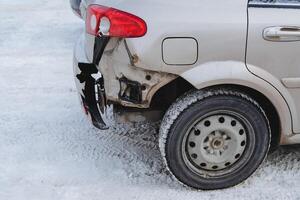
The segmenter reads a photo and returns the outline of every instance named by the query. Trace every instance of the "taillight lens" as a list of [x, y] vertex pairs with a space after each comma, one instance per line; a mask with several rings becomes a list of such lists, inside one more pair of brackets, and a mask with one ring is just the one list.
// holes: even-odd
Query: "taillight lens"
[[141, 37], [145, 35], [147, 31], [147, 26], [144, 20], [136, 16], [129, 13], [112, 8], [96, 5], [89, 6], [87, 11], [86, 28], [87, 33], [96, 36], [100, 35], [104, 35], [113, 37], [132, 38], [137, 37]]

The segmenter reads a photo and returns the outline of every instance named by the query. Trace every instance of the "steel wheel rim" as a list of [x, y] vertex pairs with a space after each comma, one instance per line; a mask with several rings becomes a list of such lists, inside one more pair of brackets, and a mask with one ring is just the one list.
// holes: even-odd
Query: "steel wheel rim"
[[249, 159], [249, 156], [255, 145], [248, 145], [249, 138], [250, 132], [253, 131], [252, 127], [247, 119], [238, 113], [231, 111], [213, 111], [197, 119], [187, 130], [183, 139], [182, 146], [182, 155], [186, 166], [199, 175], [206, 178], [221, 177], [244, 166], [245, 160]]

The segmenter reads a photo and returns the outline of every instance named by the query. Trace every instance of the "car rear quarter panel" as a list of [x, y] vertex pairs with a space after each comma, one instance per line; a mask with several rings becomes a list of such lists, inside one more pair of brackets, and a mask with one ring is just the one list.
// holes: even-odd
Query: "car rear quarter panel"
[[[87, 4], [98, 4], [116, 8], [137, 15], [146, 21], [148, 28], [147, 34], [143, 38], [127, 39], [128, 44], [131, 50], [134, 54], [138, 55], [140, 60], [139, 67], [151, 70], [162, 71], [168, 72], [179, 75], [185, 71], [203, 63], [211, 61], [234, 60], [245, 61], [245, 50], [247, 27], [247, 0], [229, 0], [225, 1], [197, 0], [180, 1], [176, 0], [142, 0], [138, 1], [126, 0], [107, 1], [103, 0], [89, 0]], [[197, 62], [192, 65], [184, 66], [168, 65], [163, 62], [162, 55], [162, 43], [164, 39], [170, 37], [191, 37], [196, 39], [199, 44], [199, 58]], [[174, 46], [173, 51], [181, 51], [180, 46]]]

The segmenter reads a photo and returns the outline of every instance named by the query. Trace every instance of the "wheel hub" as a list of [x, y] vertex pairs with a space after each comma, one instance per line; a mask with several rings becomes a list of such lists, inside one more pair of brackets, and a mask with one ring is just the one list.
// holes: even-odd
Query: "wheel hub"
[[227, 114], [219, 114], [204, 118], [204, 119], [194, 125], [187, 135], [186, 140], [185, 147], [185, 155], [187, 159], [186, 165], [187, 164], [195, 170], [208, 171], [216, 171], [223, 170], [230, 167], [236, 163], [244, 153], [246, 146], [247, 138], [246, 134], [246, 130], [243, 124], [234, 116]]
[[213, 140], [211, 144], [212, 148], [215, 149], [219, 149], [223, 147], [224, 146], [224, 142], [223, 138], [217, 138], [213, 139]]
[[207, 138], [204, 142], [204, 148], [208, 154], [212, 154], [221, 156], [223, 152], [227, 149], [228, 149], [228, 143], [227, 139], [229, 139], [229, 136], [226, 135], [226, 133], [223, 133], [219, 131], [215, 131], [210, 134], [209, 133], [208, 140]]

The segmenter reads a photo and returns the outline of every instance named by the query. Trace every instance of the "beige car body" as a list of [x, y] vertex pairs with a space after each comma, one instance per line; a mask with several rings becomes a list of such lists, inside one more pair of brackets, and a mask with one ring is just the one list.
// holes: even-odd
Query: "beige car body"
[[[105, 92], [109, 101], [128, 107], [143, 109], [149, 108], [156, 93], [164, 86], [180, 77], [198, 89], [222, 85], [238, 86], [250, 91], [255, 91], [266, 98], [275, 109], [279, 119], [276, 129], [280, 135], [280, 145], [300, 143], [300, 81], [300, 58], [298, 54], [300, 47], [300, 37], [297, 30], [300, 25], [299, 19], [300, 15], [300, 3], [269, 3], [249, 2], [245, 0], [236, 0], [218, 1], [204, 0], [176, 1], [176, 4], [171, 1], [147, 0], [143, 1], [150, 8], [156, 9], [156, 15], [143, 11], [139, 3], [133, 2], [96, 0], [86, 0], [81, 5], [81, 11], [84, 17], [85, 10], [88, 5], [95, 4], [110, 6], [133, 13], [147, 21], [148, 31], [144, 37], [124, 40], [115, 38], [111, 39], [106, 47], [101, 60], [97, 67], [104, 77], [111, 77], [105, 79]], [[119, 80], [122, 76], [138, 82], [145, 86], [142, 95], [142, 102], [138, 104], [126, 101], [119, 98], [121, 88]], [[85, 34], [78, 43], [75, 49], [75, 66], [80, 62], [91, 62], [93, 58], [95, 37]], [[275, 28], [287, 28], [282, 31], [276, 32]], [[150, 75], [151, 79], [144, 78]]]

